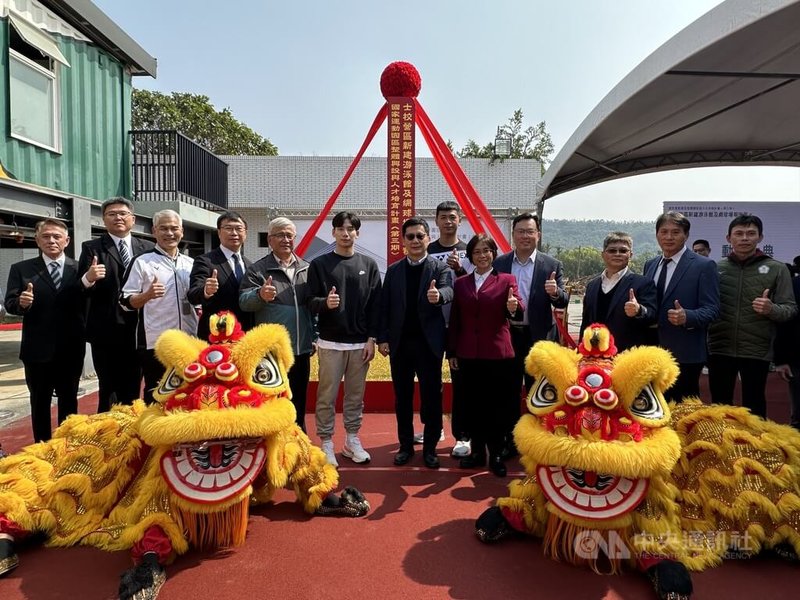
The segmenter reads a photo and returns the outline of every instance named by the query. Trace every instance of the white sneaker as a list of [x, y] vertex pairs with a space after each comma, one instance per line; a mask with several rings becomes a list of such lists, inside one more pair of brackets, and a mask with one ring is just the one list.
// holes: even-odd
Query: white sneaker
[[338, 469], [338, 462], [335, 454], [333, 441], [330, 439], [322, 440], [321, 448], [325, 454], [327, 462]]
[[465, 457], [470, 455], [471, 451], [471, 445], [470, 441], [457, 440], [455, 445], [451, 452], [451, 457]]
[[364, 449], [357, 434], [348, 433], [346, 437], [346, 441], [341, 453], [345, 457], [350, 458], [353, 462], [361, 464], [369, 462], [371, 458], [369, 454]]
[[[414, 444], [422, 444], [424, 441], [424, 432], [419, 432], [414, 434], [414, 439], [413, 437]], [[445, 434], [444, 429], [442, 429], [439, 441], [445, 441], [446, 437]]]

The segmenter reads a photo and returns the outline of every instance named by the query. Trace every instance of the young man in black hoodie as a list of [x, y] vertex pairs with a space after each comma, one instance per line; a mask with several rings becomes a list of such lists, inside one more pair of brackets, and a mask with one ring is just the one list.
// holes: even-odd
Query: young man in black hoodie
[[338, 467], [332, 438], [335, 420], [335, 402], [340, 382], [344, 376], [344, 392], [343, 411], [346, 440], [341, 454], [357, 463], [368, 463], [371, 457], [363, 448], [358, 434], [362, 423], [364, 392], [369, 363], [375, 356], [375, 340], [378, 330], [379, 299], [381, 283], [378, 267], [374, 260], [354, 251], [361, 224], [360, 219], [354, 213], [342, 211], [336, 214], [332, 221], [332, 232], [336, 245], [333, 251], [315, 258], [310, 265], [308, 280], [311, 296], [311, 309], [318, 317], [319, 337], [318, 341], [319, 379], [316, 407], [316, 429], [321, 441], [321, 446], [331, 464]]

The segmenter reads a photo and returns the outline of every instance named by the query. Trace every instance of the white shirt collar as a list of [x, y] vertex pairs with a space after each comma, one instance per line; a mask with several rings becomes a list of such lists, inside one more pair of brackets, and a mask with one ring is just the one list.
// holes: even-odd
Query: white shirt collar
[[226, 258], [226, 259], [230, 261], [234, 255], [235, 254], [239, 254], [239, 256], [241, 256], [240, 252], [235, 252], [231, 250], [224, 246], [220, 245], [219, 247], [221, 251], [222, 251]]
[[[672, 262], [672, 264], [677, 264], [688, 249], [685, 245], [681, 250], [669, 258]], [[662, 256], [662, 261], [664, 258], [662, 254]]]
[[520, 265], [524, 266], [535, 263], [537, 255], [537, 248], [533, 252], [527, 261], [523, 262], [518, 259], [516, 251], [514, 251], [513, 260]]
[[427, 251], [424, 256], [420, 259], [416, 261], [412, 259], [408, 256], [406, 258], [408, 262], [408, 264], [412, 266], [416, 266], [421, 264], [426, 260], [428, 256]]
[[54, 262], [58, 263], [60, 270], [63, 269], [65, 262], [65, 255], [63, 252], [58, 258], [54, 259], [50, 259], [49, 257], [43, 256], [43, 257], [49, 269], [50, 264]]
[[109, 235], [112, 239], [117, 247], [119, 246], [120, 242], [124, 242], [128, 248], [131, 248], [131, 235], [129, 234], [124, 237], [118, 237], [113, 234], [109, 233]]
[[608, 275], [606, 270], [603, 270], [601, 277], [601, 286], [604, 293], [607, 293], [628, 273], [629, 267], [625, 267], [625, 268], [616, 273], [615, 273], [610, 276]]

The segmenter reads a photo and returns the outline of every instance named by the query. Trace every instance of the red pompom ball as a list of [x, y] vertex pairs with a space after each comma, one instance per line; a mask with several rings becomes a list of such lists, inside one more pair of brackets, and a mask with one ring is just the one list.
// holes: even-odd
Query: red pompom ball
[[398, 61], [390, 64], [384, 69], [380, 79], [380, 86], [382, 94], [385, 98], [394, 97], [407, 97], [416, 98], [420, 92], [421, 86], [421, 76], [414, 65], [407, 62]]

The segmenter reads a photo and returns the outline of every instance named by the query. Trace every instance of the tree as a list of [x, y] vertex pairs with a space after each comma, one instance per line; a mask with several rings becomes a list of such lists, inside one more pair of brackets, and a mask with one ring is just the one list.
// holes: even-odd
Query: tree
[[205, 95], [175, 92], [170, 95], [152, 91], [134, 89], [132, 100], [132, 130], [175, 130], [214, 153], [220, 155], [278, 155], [278, 149], [267, 139], [263, 137], [235, 118], [228, 107], [218, 112]]
[[564, 275], [572, 282], [584, 280], [589, 276], [597, 275], [604, 269], [604, 265], [601, 253], [597, 248], [583, 246], [583, 247], [572, 248], [562, 251], [557, 254], [557, 258], [562, 262]]
[[[511, 151], [510, 158], [531, 159], [537, 160], [541, 163], [543, 172], [554, 150], [554, 146], [550, 135], [546, 130], [546, 123], [543, 121], [534, 126], [523, 129], [523, 112], [521, 108], [516, 110], [506, 124], [499, 127], [498, 134], [506, 136], [511, 139]], [[474, 139], [469, 139], [463, 148], [455, 154], [461, 158], [489, 158], [493, 160], [498, 158], [495, 154], [495, 145], [493, 140], [481, 147]]]

